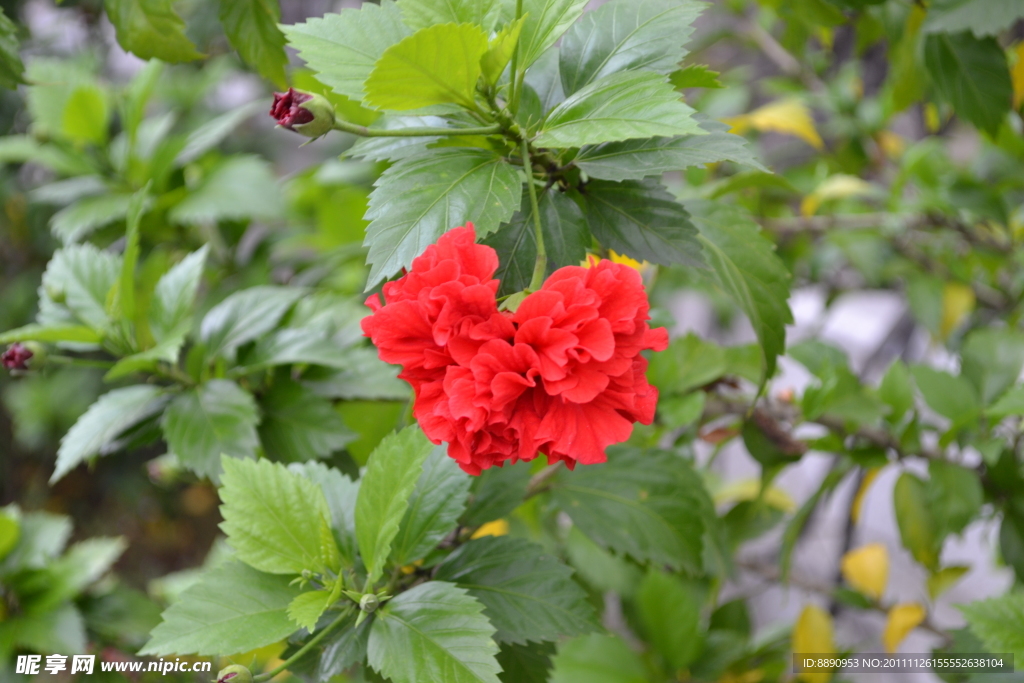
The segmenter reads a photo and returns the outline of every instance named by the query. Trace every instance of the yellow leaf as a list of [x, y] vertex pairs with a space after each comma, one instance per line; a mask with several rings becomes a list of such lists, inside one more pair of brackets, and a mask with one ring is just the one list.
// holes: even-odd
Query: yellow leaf
[[[833, 624], [831, 616], [825, 611], [816, 605], [808, 604], [803, 609], [794, 627], [792, 637], [792, 650], [794, 654], [821, 654], [825, 655], [834, 654], [836, 650], [833, 638]], [[832, 677], [831, 672], [801, 672], [796, 676], [806, 683], [827, 683]]]
[[[714, 503], [719, 504], [728, 502], [749, 501], [757, 499], [761, 488], [761, 481], [757, 479], [746, 479], [733, 482], [725, 486], [716, 492], [714, 496]], [[781, 511], [789, 513], [794, 512], [798, 506], [786, 491], [771, 485], [764, 493], [763, 500], [770, 506]]]
[[889, 130], [882, 130], [875, 134], [876, 143], [885, 155], [891, 159], [897, 159], [901, 157], [906, 147], [906, 142], [903, 137]]
[[476, 539], [487, 536], [500, 536], [507, 535], [509, 531], [509, 523], [503, 519], [499, 519], [485, 524], [478, 528], [471, 537], [471, 539]]
[[942, 569], [928, 577], [927, 584], [930, 598], [934, 600], [954, 585], [970, 570], [970, 566], [954, 565]]
[[802, 139], [817, 149], [822, 149], [824, 144], [815, 127], [810, 111], [800, 99], [790, 98], [769, 103], [751, 112], [723, 121], [733, 127], [731, 131], [739, 135], [751, 128], [763, 132], [769, 131], [793, 135]]
[[975, 306], [975, 295], [972, 289], [966, 285], [958, 283], [948, 283], [944, 286], [942, 300], [942, 315], [939, 332], [942, 339], [946, 339], [965, 319], [973, 310]]
[[924, 118], [927, 130], [931, 133], [936, 133], [941, 126], [941, 119], [938, 108], [933, 102], [927, 102], [924, 107]]
[[813, 215], [823, 203], [827, 201], [874, 194], [876, 190], [871, 184], [855, 176], [844, 174], [835, 174], [826, 179], [810, 194], [805, 197], [801, 205], [801, 213], [806, 216]]
[[1013, 85], [1013, 109], [1018, 110], [1024, 102], [1024, 40], [1015, 46], [1012, 51], [1016, 57], [1016, 61], [1011, 71], [1011, 77]]
[[851, 518], [854, 523], [858, 522], [861, 513], [863, 502], [869, 488], [877, 477], [881, 468], [872, 468], [867, 471], [864, 476], [858, 491], [851, 506]]
[[893, 606], [889, 611], [886, 626], [882, 638], [886, 651], [890, 653], [895, 652], [899, 645], [913, 629], [923, 622], [926, 614], [925, 608], [918, 603], [903, 603]]
[[844, 578], [852, 587], [868, 596], [877, 600], [881, 598], [886, 588], [889, 570], [889, 560], [886, 547], [880, 543], [871, 543], [850, 551], [845, 554], [841, 562], [841, 570]]

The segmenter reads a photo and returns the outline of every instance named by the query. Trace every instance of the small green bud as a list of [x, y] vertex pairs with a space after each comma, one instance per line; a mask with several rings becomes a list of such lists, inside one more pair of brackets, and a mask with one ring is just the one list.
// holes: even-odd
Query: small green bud
[[253, 683], [253, 676], [250, 670], [246, 666], [236, 664], [226, 667], [217, 673], [216, 683]]
[[380, 601], [377, 595], [371, 594], [365, 594], [360, 600], [360, 609], [367, 613], [372, 613], [379, 607]]

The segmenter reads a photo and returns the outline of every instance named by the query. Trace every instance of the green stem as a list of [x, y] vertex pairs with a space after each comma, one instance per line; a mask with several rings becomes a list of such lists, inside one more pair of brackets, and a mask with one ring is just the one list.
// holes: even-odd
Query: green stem
[[339, 119], [335, 121], [334, 128], [340, 131], [346, 132], [363, 137], [415, 137], [438, 136], [487, 135], [498, 133], [502, 130], [499, 124], [473, 128], [450, 128], [432, 127], [389, 129], [370, 128], [350, 123]]
[[306, 654], [329, 634], [338, 628], [350, 614], [351, 608], [347, 607], [341, 611], [337, 618], [312, 638], [301, 648], [290, 657], [277, 667], [271, 671], [253, 677], [253, 682], [259, 682], [268, 680], [285, 670]]
[[[520, 84], [518, 84], [518, 67], [520, 47], [519, 41], [517, 41], [513, 54], [511, 62], [509, 100], [508, 105], [513, 114], [518, 114]], [[523, 12], [523, 0], [517, 0], [516, 5], [516, 11], [514, 21], [517, 22], [521, 19]]]
[[528, 289], [534, 291], [540, 288], [545, 278], [547, 267], [547, 258], [537, 192], [534, 181], [532, 163], [529, 152], [528, 142], [524, 139], [521, 144], [521, 150], [531, 205], [531, 211], [533, 218], [537, 252], [535, 264], [531, 280]]

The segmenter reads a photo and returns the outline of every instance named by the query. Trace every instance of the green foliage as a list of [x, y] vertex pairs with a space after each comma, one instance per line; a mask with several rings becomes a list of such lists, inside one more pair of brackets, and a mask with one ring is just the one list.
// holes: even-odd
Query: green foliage
[[197, 59], [202, 56], [185, 34], [185, 24], [174, 11], [170, 0], [103, 0], [106, 12], [116, 30], [118, 41], [124, 49], [143, 59], [159, 59], [166, 62], [179, 62]]
[[237, 50], [244, 61], [254, 67], [262, 76], [272, 82], [276, 87], [285, 88], [287, 81], [285, 70], [288, 61], [284, 50], [285, 38], [278, 26], [280, 19], [280, 9], [276, 0], [219, 0], [219, 18], [226, 34], [233, 47]]
[[935, 87], [942, 98], [949, 102], [959, 115], [994, 136], [1010, 109], [1013, 96], [1013, 88], [1004, 53], [994, 38], [976, 38], [966, 31], [952, 34], [940, 33], [926, 36], [924, 47], [924, 63]]
[[554, 683], [641, 683], [648, 680], [642, 660], [619, 637], [594, 634], [561, 643], [554, 659], [554, 669], [550, 680]]
[[983, 643], [990, 653], [1012, 653], [1015, 658], [1024, 654], [1024, 640], [1021, 636], [1024, 623], [1024, 595], [1014, 594], [971, 603], [960, 607], [971, 630]]

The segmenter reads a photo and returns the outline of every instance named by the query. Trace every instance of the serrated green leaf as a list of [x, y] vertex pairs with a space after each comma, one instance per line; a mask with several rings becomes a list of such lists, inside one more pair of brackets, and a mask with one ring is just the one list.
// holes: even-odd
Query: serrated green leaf
[[203, 180], [202, 184], [169, 212], [169, 218], [178, 224], [214, 222], [221, 220], [259, 219], [267, 220], [279, 218], [284, 214], [284, 203], [277, 178], [266, 160], [253, 156], [239, 155], [230, 158], [217, 167]]
[[217, 477], [221, 470], [220, 461], [221, 453], [236, 458], [254, 458], [259, 444], [256, 428], [259, 418], [254, 397], [233, 382], [226, 380], [213, 380], [197, 388], [186, 391], [176, 397], [167, 408], [162, 423], [164, 436], [170, 450], [182, 464], [201, 476]]
[[588, 0], [524, 0], [523, 13], [527, 16], [520, 38], [519, 68], [523, 69], [530, 66], [568, 30], [583, 13]]
[[97, 343], [101, 341], [102, 336], [91, 328], [82, 326], [49, 326], [30, 324], [0, 334], [0, 344], [7, 344], [24, 341]]
[[456, 527], [458, 519], [465, 509], [471, 480], [447, 454], [447, 446], [441, 445], [433, 448], [424, 463], [393, 544], [391, 554], [392, 563], [399, 566], [408, 565], [424, 557], [449, 533]]
[[316, 483], [278, 463], [272, 463], [266, 460], [252, 461], [223, 456], [222, 461], [221, 513], [224, 520], [220, 525], [238, 559], [261, 571], [277, 574], [301, 574], [303, 570], [320, 571], [323, 563], [319, 522], [330, 514], [323, 492]]
[[110, 110], [107, 93], [96, 84], [88, 83], [75, 88], [68, 99], [63, 113], [61, 130], [66, 137], [78, 143], [101, 145], [106, 142], [108, 133]]
[[617, 183], [595, 179], [585, 186], [585, 211], [592, 233], [602, 246], [641, 261], [648, 261], [664, 265], [683, 265], [703, 267], [702, 248], [689, 214], [655, 179]]
[[620, 141], [582, 148], [573, 163], [591, 177], [617, 181], [657, 176], [689, 167], [727, 160], [767, 172], [766, 168], [757, 161], [745, 138], [729, 133], [726, 125], [716, 121], [695, 116], [707, 134], [670, 138], [666, 137]]
[[608, 463], [586, 467], [571, 473], [560, 473], [554, 480], [552, 500], [568, 516], [581, 531], [600, 546], [631, 556], [641, 562], [653, 562], [692, 572], [700, 571], [704, 517], [712, 507], [702, 483], [688, 463], [678, 456], [667, 452], [632, 449], [610, 449]]
[[377, 182], [366, 218], [371, 219], [365, 243], [369, 248], [368, 262], [372, 265], [367, 286], [372, 286], [407, 266], [446, 231], [470, 221], [474, 223], [478, 239], [496, 230], [501, 223], [508, 221], [519, 207], [522, 197], [522, 180], [515, 168], [499, 155], [485, 150], [446, 149], [429, 152], [400, 161], [386, 171]]
[[14, 90], [18, 85], [26, 82], [24, 77], [25, 67], [19, 55], [18, 28], [0, 9], [0, 87]]
[[544, 551], [542, 547], [519, 538], [489, 536], [473, 541], [459, 548], [440, 565], [434, 575], [437, 580], [453, 582], [466, 589], [485, 606], [485, 613], [497, 630], [495, 637], [497, 641], [524, 644], [529, 640], [537, 641], [556, 640], [560, 637], [580, 635], [595, 630], [594, 611], [581, 588], [571, 580], [572, 570]]
[[555, 644], [546, 643], [529, 643], [525, 645], [520, 645], [512, 643], [502, 643], [501, 648], [497, 656], [497, 660], [502, 669], [499, 678], [503, 683], [547, 683], [552, 665], [552, 657], [555, 653]]
[[702, 202], [687, 205], [693, 214], [693, 221], [699, 231], [706, 261], [711, 267], [710, 279], [734, 299], [750, 320], [761, 345], [764, 363], [763, 382], [774, 374], [777, 358], [785, 349], [785, 327], [794, 321], [788, 304], [790, 275], [785, 265], [775, 253], [775, 245], [761, 233], [760, 227], [736, 207]]
[[529, 464], [512, 464], [506, 463], [501, 467], [494, 467], [484, 471], [481, 475], [472, 478], [470, 501], [460, 523], [469, 526], [478, 526], [505, 516], [521, 504], [531, 476]]
[[703, 132], [692, 115], [694, 111], [682, 101], [665, 76], [650, 72], [638, 71], [615, 73], [588, 84], [559, 104], [550, 112], [534, 142], [539, 147], [574, 147], [637, 138], [699, 134]]
[[319, 458], [325, 458], [342, 448], [356, 436], [344, 424], [340, 416], [329, 402], [317, 396], [296, 382], [279, 378], [261, 398], [260, 405], [263, 417], [259, 429], [260, 440], [267, 455], [276, 460], [286, 462], [296, 462]]
[[330, 513], [331, 522], [342, 558], [347, 567], [354, 566], [357, 552], [355, 522], [355, 508], [360, 485], [359, 481], [353, 481], [337, 470], [315, 461], [296, 463], [289, 466], [291, 470], [300, 473], [319, 485], [324, 494]]
[[65, 244], [75, 243], [87, 236], [97, 229], [124, 218], [132, 195], [116, 193], [111, 193], [83, 198], [59, 211], [53, 215], [50, 226], [53, 234]]
[[657, 386], [663, 397], [669, 395], [682, 395], [718, 379], [727, 372], [727, 363], [725, 349], [719, 345], [706, 341], [691, 332], [684, 337], [673, 339], [666, 351], [652, 356], [649, 374], [651, 382]]
[[253, 340], [271, 331], [292, 306], [307, 293], [300, 287], [258, 286], [235, 292], [210, 310], [203, 319], [200, 328], [200, 338], [207, 346], [207, 351], [210, 357], [223, 353], [230, 354], [240, 345]]
[[118, 42], [122, 48], [145, 60], [156, 58], [171, 63], [191, 61], [202, 57], [185, 33], [185, 22], [174, 12], [172, 0], [103, 0], [107, 15], [115, 29]]
[[376, 63], [387, 49], [413, 32], [403, 23], [400, 10], [392, 0], [384, 0], [378, 5], [367, 2], [358, 9], [347, 9], [299, 24], [282, 27], [290, 45], [298, 51], [299, 55], [317, 75], [317, 79], [337, 92], [358, 102], [364, 99], [364, 83], [370, 75]]
[[1012, 653], [1017, 661], [1024, 656], [1024, 594], [1012, 593], [958, 606], [971, 630], [984, 644], [987, 650], [992, 653]]
[[221, 655], [245, 652], [277, 642], [297, 630], [287, 614], [287, 608], [301, 590], [289, 584], [288, 578], [258, 571], [238, 561], [230, 560], [204, 573], [198, 583], [185, 590], [174, 604], [164, 612], [162, 623], [153, 630], [149, 641], [139, 654], [148, 655]]
[[342, 674], [354, 664], [363, 662], [366, 657], [366, 652], [372, 620], [365, 620], [357, 628], [355, 624], [356, 616], [354, 613], [338, 631], [327, 638], [316, 671], [316, 680], [327, 681], [334, 676]]
[[329, 605], [330, 599], [330, 593], [325, 590], [303, 592], [294, 598], [287, 608], [288, 617], [294, 622], [311, 633], [315, 630], [318, 620]]
[[66, 324], [74, 321], [47, 315], [47, 301], [52, 301], [50, 294], [59, 294], [63, 299], [63, 304], [73, 317], [97, 331], [106, 329], [111, 324], [106, 305], [111, 290], [116, 283], [121, 266], [121, 258], [109, 252], [100, 250], [88, 243], [64, 248], [55, 253], [47, 266], [40, 291], [40, 309], [39, 322], [46, 326]]
[[440, 24], [475, 24], [488, 31], [494, 28], [502, 12], [502, 0], [446, 0], [442, 3], [431, 0], [399, 0], [398, 5], [402, 12], [404, 23], [413, 29], [417, 30]]
[[966, 31], [958, 33], [934, 33], [926, 36], [924, 46], [924, 63], [932, 82], [942, 98], [952, 105], [958, 116], [994, 136], [1012, 107], [1013, 87], [1005, 53], [995, 38], [977, 38]]
[[61, 440], [54, 472], [50, 479], [52, 485], [80, 463], [95, 456], [108, 454], [105, 450], [124, 431], [161, 410], [165, 402], [164, 391], [160, 386], [138, 385], [111, 391], [100, 397], [78, 420]]
[[925, 483], [916, 476], [908, 472], [903, 472], [897, 480], [893, 493], [895, 514], [903, 545], [909, 550], [916, 560], [927, 568], [934, 571], [938, 566], [942, 539], [939, 535], [937, 525], [928, 502], [928, 491]]
[[706, 65], [695, 64], [689, 65], [670, 74], [670, 81], [675, 88], [679, 90], [687, 88], [720, 88], [724, 87], [718, 78], [720, 74], [718, 72], [710, 70]]
[[390, 554], [393, 540], [398, 533], [400, 524], [409, 505], [409, 499], [422, 472], [423, 464], [433, 447], [418, 426], [411, 426], [385, 437], [370, 456], [365, 473], [361, 478], [355, 513], [358, 546], [367, 570], [367, 585], [372, 585], [379, 579]]
[[638, 588], [636, 599], [640, 620], [648, 639], [674, 670], [686, 669], [700, 652], [702, 640], [700, 606], [678, 579], [659, 570], [652, 569], [645, 576]]
[[936, 0], [929, 4], [926, 18], [921, 30], [927, 33], [954, 33], [960, 31], [972, 31], [976, 37], [994, 36], [1013, 25], [1016, 21], [1024, 16], [1024, 5], [1018, 0]]
[[481, 60], [482, 74], [486, 81], [492, 84], [497, 83], [512, 59], [515, 49], [518, 44], [524, 23], [527, 17], [523, 16], [518, 20], [507, 25], [490, 41], [488, 49]]
[[643, 661], [623, 640], [615, 636], [593, 634], [560, 643], [553, 661], [554, 667], [550, 678], [551, 683], [647, 683], [648, 679]]
[[683, 47], [693, 32], [692, 24], [704, 7], [703, 3], [692, 0], [613, 0], [588, 13], [567, 32], [560, 46], [560, 71], [564, 93], [571, 94], [593, 81], [617, 72], [642, 69], [663, 74], [674, 72], [687, 52]]
[[150, 305], [149, 318], [151, 331], [156, 342], [164, 342], [181, 337], [190, 331], [192, 324], [193, 308], [209, 250], [208, 245], [188, 255], [168, 270], [157, 282]]
[[[498, 683], [499, 666], [495, 658], [498, 649], [492, 638], [494, 628], [482, 613], [483, 606], [463, 589], [446, 582], [430, 581], [397, 596], [380, 609], [372, 624], [367, 651], [369, 666], [395, 683]], [[408, 656], [395, 656], [396, 651]]]
[[443, 24], [424, 28], [385, 50], [365, 84], [366, 102], [372, 106], [394, 110], [412, 110], [439, 104], [453, 103], [472, 108], [477, 82], [481, 74], [480, 60], [488, 49], [487, 35], [480, 27], [472, 24]]
[[180, 350], [184, 342], [184, 334], [175, 338], [171, 338], [145, 351], [123, 357], [104, 375], [104, 382], [110, 382], [140, 371], [150, 371], [156, 367], [160, 361], [173, 364], [177, 361]]
[[[548, 263], [547, 276], [560, 267], [579, 264], [586, 258], [586, 251], [591, 242], [587, 221], [578, 205], [564, 193], [553, 187], [540, 195], [539, 203]], [[500, 281], [499, 295], [505, 295], [524, 290], [530, 283], [536, 260], [536, 244], [535, 231], [529, 199], [525, 190], [520, 210], [494, 234], [487, 237], [483, 242], [495, 248], [501, 256], [501, 262], [495, 275]]]
[[277, 0], [219, 0], [219, 18], [229, 41], [247, 64], [254, 67], [265, 78], [281, 88], [287, 88], [287, 79], [285, 71], [288, 61], [284, 48], [285, 38], [278, 26], [280, 19], [280, 8]]

